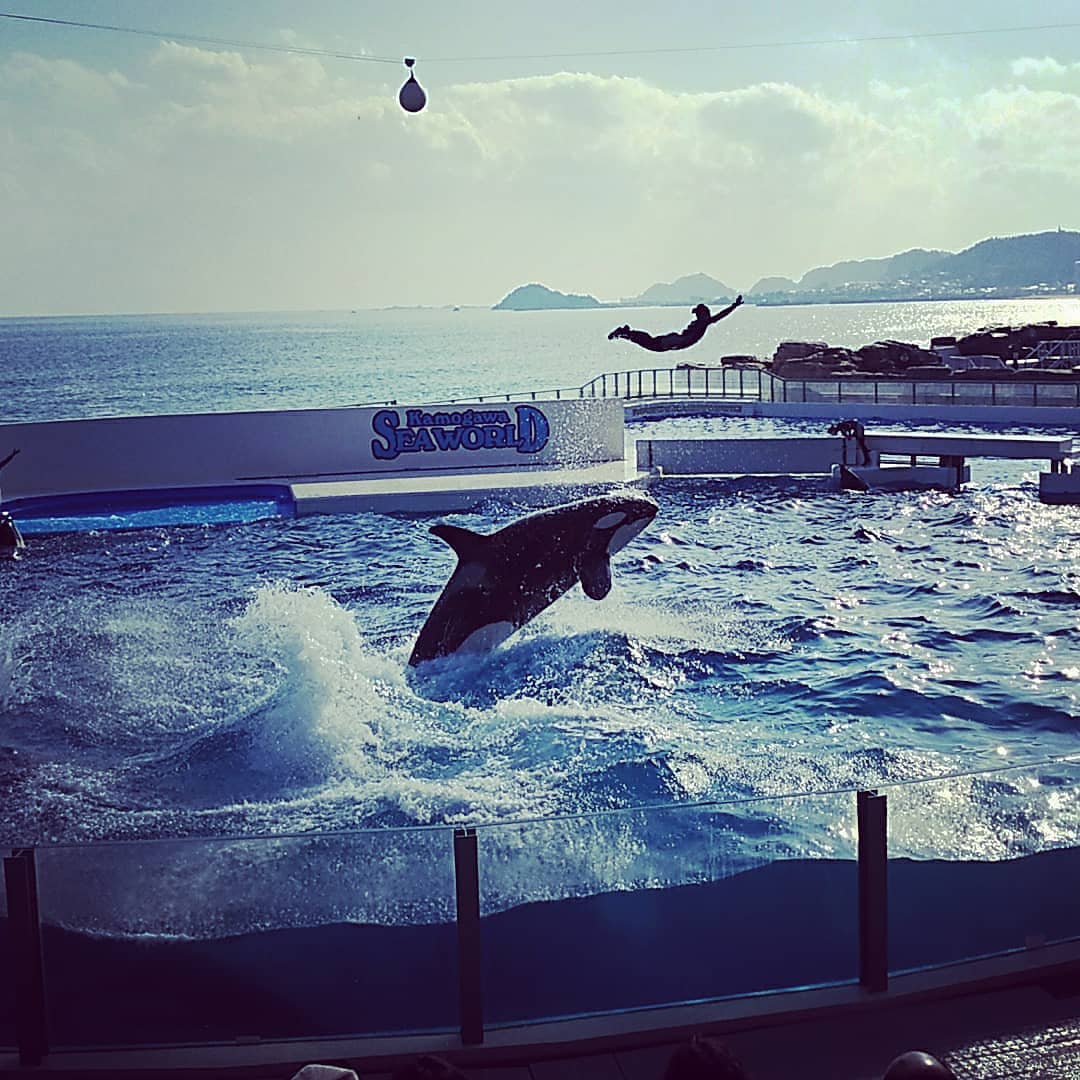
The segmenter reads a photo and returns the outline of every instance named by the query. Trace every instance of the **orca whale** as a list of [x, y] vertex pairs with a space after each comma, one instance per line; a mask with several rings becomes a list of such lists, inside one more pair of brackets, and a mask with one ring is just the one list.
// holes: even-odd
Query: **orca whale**
[[20, 554], [27, 546], [14, 520], [8, 512], [0, 510], [0, 557], [13, 559], [18, 558]]
[[458, 556], [457, 566], [431, 610], [419, 634], [408, 662], [411, 666], [460, 651], [482, 652], [494, 648], [580, 581], [586, 596], [600, 601], [611, 589], [610, 556], [622, 548], [652, 521], [659, 507], [652, 499], [636, 494], [606, 494], [534, 513], [487, 535], [449, 524], [434, 525], [430, 531], [450, 545]]

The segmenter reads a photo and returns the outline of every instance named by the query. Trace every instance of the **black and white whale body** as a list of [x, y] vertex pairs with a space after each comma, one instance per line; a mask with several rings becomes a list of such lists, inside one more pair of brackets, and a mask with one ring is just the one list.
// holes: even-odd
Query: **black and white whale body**
[[0, 558], [6, 558], [17, 559], [27, 546], [14, 520], [8, 512], [0, 510]]
[[600, 600], [611, 590], [610, 556], [622, 548], [654, 519], [658, 504], [641, 494], [610, 494], [552, 508], [527, 516], [487, 536], [447, 523], [433, 526], [431, 532], [447, 542], [458, 555], [458, 564], [428, 616], [409, 658], [410, 666], [460, 651], [485, 651], [494, 648], [580, 581], [584, 592], [592, 599]]

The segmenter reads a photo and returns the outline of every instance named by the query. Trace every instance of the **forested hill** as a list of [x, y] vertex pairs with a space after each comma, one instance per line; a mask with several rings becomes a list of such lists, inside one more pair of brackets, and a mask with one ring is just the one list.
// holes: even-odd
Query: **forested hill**
[[1015, 286], [1076, 283], [1077, 264], [1080, 260], [1080, 232], [1062, 230], [1036, 234], [987, 239], [955, 255], [946, 256], [941, 271], [949, 278], [987, 286]]
[[515, 289], [494, 306], [494, 310], [533, 310], [579, 308], [594, 308], [602, 306], [595, 297], [589, 295], [565, 294], [536, 283], [532, 283]]
[[[809, 271], [787, 291], [809, 292], [851, 289], [860, 286], [922, 285], [960, 289], [1022, 289], [1032, 286], [1063, 286], [1077, 282], [1077, 264], [1080, 260], [1080, 232], [1059, 230], [1052, 232], [986, 239], [958, 253], [931, 250], [915, 249], [886, 258], [847, 261]], [[749, 290], [750, 294], [776, 291], [773, 280], [763, 280]]]

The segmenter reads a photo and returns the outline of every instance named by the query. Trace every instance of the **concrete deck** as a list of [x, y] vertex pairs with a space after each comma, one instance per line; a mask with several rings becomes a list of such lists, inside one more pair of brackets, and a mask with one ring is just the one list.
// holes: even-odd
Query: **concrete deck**
[[969, 458], [982, 457], [1018, 460], [1041, 459], [1060, 462], [1072, 454], [1073, 440], [1071, 436], [1060, 437], [984, 434], [936, 434], [884, 429], [867, 429], [864, 433], [868, 448], [879, 453], [921, 456], [945, 456]]
[[[958, 1080], [1068, 1080], [1080, 1076], [1080, 987], [1075, 980], [1064, 992], [1053, 982], [981, 992], [945, 1001], [917, 1002], [868, 1017], [839, 1016], [823, 1019], [806, 1019], [747, 1029], [714, 1032], [740, 1059], [752, 1080], [879, 1080], [892, 1058], [915, 1048], [933, 1054], [952, 1068]], [[469, 1080], [661, 1080], [668, 1059], [684, 1039], [666, 1038], [644, 1046], [544, 1058], [513, 1064], [459, 1064]], [[188, 1069], [160, 1061], [138, 1072], [89, 1069], [73, 1055], [61, 1055], [35, 1069], [21, 1071], [0, 1057], [0, 1076], [99, 1077], [137, 1075], [142, 1078], [210, 1075], [188, 1061]], [[227, 1073], [248, 1080], [291, 1080], [296, 1065], [267, 1065]], [[365, 1069], [330, 1049], [312, 1061], [356, 1068], [361, 1080], [390, 1080], [391, 1071]]]
[[619, 460], [577, 467], [544, 468], [417, 474], [390, 474], [378, 478], [359, 477], [329, 481], [303, 481], [290, 483], [298, 514], [374, 512], [441, 513], [468, 510], [493, 497], [510, 497], [525, 503], [548, 504], [580, 494], [580, 490], [596, 486], [610, 486], [639, 481], [639, 473], [630, 462]]
[[660, 1080], [673, 1049], [697, 1032], [721, 1039], [739, 1057], [752, 1080], [879, 1080], [892, 1059], [908, 1050], [925, 1050], [954, 1067], [957, 1080], [1074, 1080], [1080, 1076], [1080, 942], [1073, 942], [892, 978], [888, 991], [871, 994], [854, 984], [488, 1030], [483, 1046], [462, 1047], [455, 1034], [281, 1043], [251, 1042], [211, 1046], [52, 1053], [41, 1066], [19, 1069], [15, 1056], [0, 1055], [0, 1077], [47, 1076], [69, 1080], [165, 1080], [231, 1077], [237, 1080], [289, 1080], [304, 1063], [334, 1064], [354, 1069], [363, 1080], [389, 1080], [392, 1070], [422, 1054], [435, 1054], [455, 1063], [470, 1080]]

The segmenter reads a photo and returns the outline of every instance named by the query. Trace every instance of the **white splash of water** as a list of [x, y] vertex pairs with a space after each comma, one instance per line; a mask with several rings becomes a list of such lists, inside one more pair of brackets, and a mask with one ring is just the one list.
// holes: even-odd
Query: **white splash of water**
[[25, 654], [18, 651], [18, 643], [12, 632], [0, 630], [0, 708], [10, 708], [18, 704], [24, 691], [24, 686], [29, 667], [29, 659]]

